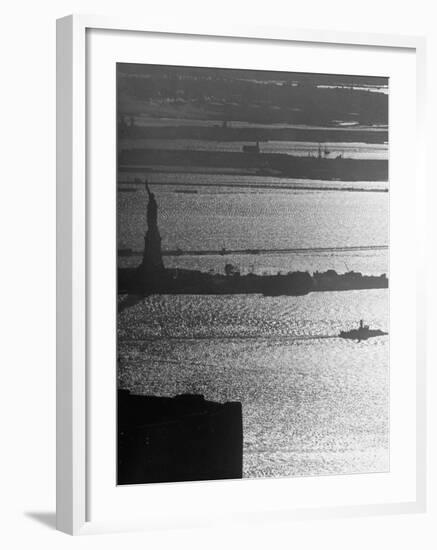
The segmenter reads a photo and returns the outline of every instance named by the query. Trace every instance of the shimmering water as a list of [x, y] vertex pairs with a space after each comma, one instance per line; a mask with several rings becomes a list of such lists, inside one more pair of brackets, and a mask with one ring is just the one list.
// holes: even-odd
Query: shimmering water
[[[139, 393], [171, 396], [186, 392], [203, 394], [206, 399], [221, 401], [242, 401], [244, 430], [244, 477], [359, 473], [388, 471], [389, 463], [388, 335], [357, 343], [337, 338], [339, 331], [354, 327], [361, 318], [373, 327], [388, 331], [388, 290], [363, 290], [359, 291], [314, 293], [300, 297], [264, 297], [257, 295], [223, 296], [151, 296], [120, 312], [118, 317], [119, 385]], [[309, 271], [333, 269], [342, 272], [352, 269], [370, 274], [388, 273], [388, 249], [338, 250], [338, 247], [380, 247], [388, 244], [388, 193], [265, 188], [249, 187], [256, 184], [279, 185], [300, 185], [296, 180], [201, 174], [153, 174], [149, 176], [159, 207], [159, 224], [163, 250], [220, 250], [269, 249], [269, 253], [195, 256], [164, 256], [165, 266], [220, 271], [229, 260], [245, 272], [272, 272], [305, 269]], [[146, 197], [140, 185], [129, 183], [130, 192], [118, 192], [118, 247], [141, 252], [144, 241]], [[323, 252], [312, 250], [302, 253], [277, 253], [275, 249], [332, 248]], [[119, 257], [119, 265], [138, 265], [141, 256]], [[342, 182], [311, 182], [318, 186], [330, 185], [349, 186]], [[356, 182], [352, 186], [367, 188], [380, 184]]]
[[339, 330], [354, 326], [361, 317], [372, 326], [388, 331], [388, 290], [368, 290], [343, 292], [314, 293], [301, 297], [263, 297], [256, 295], [228, 296], [154, 296], [146, 298], [119, 314], [118, 338], [120, 361], [118, 373], [119, 385], [139, 393], [171, 396], [186, 392], [201, 393], [208, 399], [220, 401], [237, 400], [242, 402], [244, 430], [244, 477], [358, 473], [387, 471], [389, 466], [388, 439], [389, 434], [388, 357], [388, 336], [381, 337], [358, 343], [337, 338]]
[[[217, 185], [218, 181], [226, 180], [226, 176], [195, 176], [195, 184], [185, 187], [174, 185], [153, 187], [159, 206], [159, 226], [164, 250], [218, 250], [271, 249], [271, 254], [263, 255], [190, 257], [180, 256], [163, 258], [167, 267], [181, 267], [222, 272], [225, 264], [230, 261], [239, 266], [242, 273], [253, 271], [258, 273], [297, 270], [321, 271], [335, 269], [340, 272], [353, 270], [368, 274], [380, 274], [388, 271], [388, 250], [325, 251], [309, 251], [304, 254], [277, 254], [277, 249], [383, 246], [388, 244], [388, 193], [286, 189], [234, 189]], [[118, 192], [118, 246], [141, 252], [144, 244], [146, 197], [140, 185], [131, 186], [132, 192]], [[140, 258], [120, 258], [120, 266], [137, 266]], [[235, 180], [249, 182], [249, 178], [240, 177]], [[150, 179], [153, 184], [158, 175], [152, 175]], [[268, 178], [268, 184], [275, 184], [272, 180], [280, 178]], [[370, 185], [359, 181], [361, 188]]]

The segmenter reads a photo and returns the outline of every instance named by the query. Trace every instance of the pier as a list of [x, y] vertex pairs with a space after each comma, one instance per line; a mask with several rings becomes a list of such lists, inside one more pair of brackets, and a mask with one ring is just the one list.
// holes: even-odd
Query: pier
[[[369, 245], [365, 246], [324, 247], [310, 248], [295, 248], [261, 249], [229, 249], [223, 248], [219, 250], [184, 250], [180, 248], [167, 250], [162, 250], [162, 256], [195, 256], [240, 255], [294, 254], [324, 253], [337, 252], [352, 252], [367, 251], [388, 250], [388, 245]], [[143, 252], [130, 249], [119, 249], [118, 254], [125, 257], [140, 256]]]

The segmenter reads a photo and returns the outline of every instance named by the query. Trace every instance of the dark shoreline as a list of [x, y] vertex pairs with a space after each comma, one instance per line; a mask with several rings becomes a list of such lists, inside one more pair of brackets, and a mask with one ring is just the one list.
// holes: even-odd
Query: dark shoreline
[[338, 291], [388, 288], [388, 279], [385, 273], [378, 276], [368, 276], [352, 271], [347, 273], [339, 274], [332, 270], [324, 272], [315, 272], [312, 276], [307, 272], [296, 271], [287, 274], [267, 275], [259, 275], [255, 274], [241, 275], [237, 272], [230, 272], [226, 275], [205, 273], [200, 271], [181, 269], [165, 269], [156, 273], [145, 273], [139, 268], [119, 268], [117, 285], [119, 294], [141, 295], [164, 294], [224, 295], [229, 294], [261, 294], [265, 296], [279, 296], [283, 295], [294, 296], [305, 295], [311, 292]]
[[257, 170], [259, 175], [305, 179], [352, 181], [388, 181], [388, 160], [299, 157], [295, 157], [285, 154], [259, 153], [223, 152], [145, 149], [127, 149], [119, 151], [118, 158], [119, 172], [146, 171], [148, 166], [159, 165], [165, 166], [196, 167], [208, 167]]
[[383, 144], [387, 143], [389, 138], [388, 129], [378, 129], [335, 127], [322, 129], [318, 128], [294, 128], [236, 127], [228, 126], [223, 128], [218, 120], [216, 126], [203, 127], [199, 126], [177, 125], [177, 118], [174, 126], [135, 126], [120, 139], [190, 139], [208, 141], [244, 141], [253, 142], [257, 140], [264, 141], [293, 141], [310, 142]]

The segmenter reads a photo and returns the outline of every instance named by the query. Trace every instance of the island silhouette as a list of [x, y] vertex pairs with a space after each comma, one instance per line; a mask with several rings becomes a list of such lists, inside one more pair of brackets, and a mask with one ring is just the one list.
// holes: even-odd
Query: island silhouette
[[[306, 271], [293, 271], [285, 274], [267, 275], [260, 275], [253, 273], [242, 275], [237, 267], [231, 263], [226, 263], [224, 274], [204, 272], [197, 270], [177, 268], [168, 268], [164, 266], [158, 222], [158, 213], [159, 207], [155, 196], [146, 180], [143, 185], [147, 193], [146, 228], [142, 261], [136, 268], [118, 268], [118, 293], [138, 295], [163, 294], [259, 294], [267, 296], [278, 296], [283, 295], [298, 296], [314, 292], [388, 288], [388, 279], [386, 274], [375, 276], [353, 271], [340, 274], [331, 269], [324, 272], [316, 272], [312, 274]], [[222, 250], [224, 256], [227, 252]]]

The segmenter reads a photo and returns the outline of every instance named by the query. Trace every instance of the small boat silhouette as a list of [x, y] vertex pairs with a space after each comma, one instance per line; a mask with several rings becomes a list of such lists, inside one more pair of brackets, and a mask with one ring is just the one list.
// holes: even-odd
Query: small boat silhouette
[[388, 333], [378, 329], [370, 329], [368, 325], [364, 325], [362, 320], [360, 320], [359, 328], [355, 329], [352, 329], [348, 331], [340, 331], [339, 337], [341, 338], [361, 341], [362, 340], [366, 340], [371, 337], [375, 337], [380, 336], [387, 335]]

